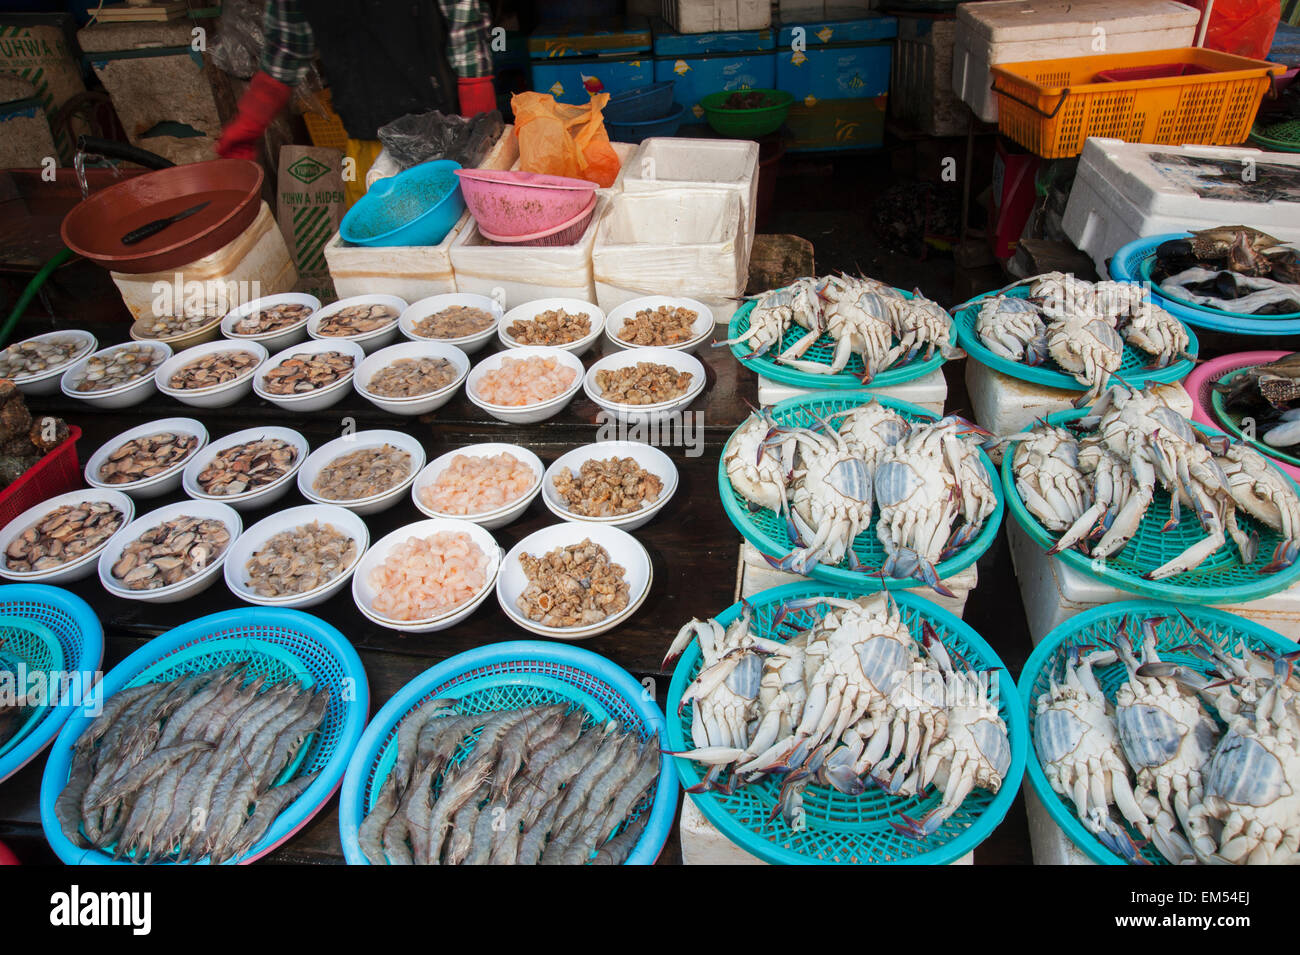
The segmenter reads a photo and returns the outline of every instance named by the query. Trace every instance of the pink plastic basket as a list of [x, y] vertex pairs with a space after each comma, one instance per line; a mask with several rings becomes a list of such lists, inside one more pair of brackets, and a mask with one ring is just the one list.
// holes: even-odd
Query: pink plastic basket
[[[1191, 396], [1193, 408], [1193, 420], [1223, 431], [1223, 424], [1216, 419], [1212, 403], [1213, 387], [1222, 377], [1232, 372], [1285, 357], [1289, 352], [1277, 350], [1264, 350], [1229, 354], [1206, 362], [1195, 369], [1184, 382], [1184, 386]], [[1300, 482], [1300, 469], [1270, 456], [1270, 461], [1294, 479]]]
[[67, 439], [39, 460], [36, 464], [0, 493], [0, 527], [4, 526], [28, 509], [52, 497], [80, 488], [83, 484], [76, 444], [82, 433], [79, 427], [71, 425]]
[[503, 237], [525, 237], [571, 224], [595, 200], [596, 183], [583, 180], [528, 172], [475, 169], [458, 169], [455, 174], [460, 178], [462, 194], [481, 231]]

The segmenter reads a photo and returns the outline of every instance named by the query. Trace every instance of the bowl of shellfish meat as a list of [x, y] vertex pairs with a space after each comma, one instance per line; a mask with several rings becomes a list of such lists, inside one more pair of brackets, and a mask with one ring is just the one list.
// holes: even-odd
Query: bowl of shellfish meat
[[358, 344], [367, 354], [392, 343], [399, 335], [399, 318], [409, 305], [406, 301], [396, 296], [380, 294], [369, 294], [341, 299], [316, 311], [307, 322], [308, 335], [315, 339], [334, 341], [346, 340]]
[[430, 632], [445, 629], [467, 618], [492, 592], [502, 561], [501, 549], [487, 529], [468, 521], [452, 519], [430, 519], [406, 525], [375, 542], [362, 559], [352, 579], [352, 595], [359, 610], [376, 624], [402, 632]]
[[224, 566], [225, 581], [231, 592], [241, 599], [257, 605], [303, 608], [322, 603], [347, 584], [369, 545], [369, 534], [365, 521], [353, 512], [335, 505], [310, 504], [278, 511], [249, 528], [233, 543]]
[[190, 498], [224, 503], [240, 511], [267, 506], [279, 499], [293, 486], [293, 478], [310, 453], [309, 443], [300, 433], [288, 428], [268, 426], [242, 430], [212, 441], [193, 456], [182, 473], [182, 488]]
[[76, 361], [60, 376], [60, 388], [65, 395], [82, 400], [95, 407], [112, 410], [134, 406], [148, 399], [157, 391], [155, 372], [173, 353], [166, 343], [133, 341], [106, 347]]
[[272, 353], [307, 339], [307, 321], [321, 306], [319, 298], [303, 293], [283, 293], [253, 300], [230, 311], [222, 320], [221, 331], [225, 337], [234, 340], [256, 341]]
[[634, 421], [662, 417], [686, 408], [703, 391], [707, 380], [705, 367], [697, 358], [685, 352], [664, 348], [647, 347], [624, 350], [602, 357], [587, 370], [583, 383], [584, 392], [599, 407], [616, 415]]
[[584, 355], [601, 335], [606, 323], [605, 313], [597, 306], [579, 299], [563, 298], [544, 298], [525, 303], [514, 308], [505, 314], [498, 328], [498, 339], [509, 348], [528, 346], [548, 346], [561, 348], [576, 355]]
[[566, 521], [596, 522], [631, 530], [643, 525], [665, 506], [677, 489], [678, 471], [671, 459], [661, 449], [636, 441], [610, 441], [591, 444], [565, 453], [548, 467], [542, 483], [542, 500], [555, 515]]
[[509, 524], [523, 513], [541, 490], [544, 466], [536, 454], [524, 447], [503, 443], [481, 443], [450, 451], [433, 460], [420, 472], [411, 488], [412, 499], [418, 509], [430, 518], [446, 518], [467, 520], [490, 530]]
[[100, 582], [110, 594], [128, 599], [165, 603], [182, 601], [205, 590], [219, 575], [233, 543], [242, 533], [242, 521], [238, 513], [227, 505], [208, 501], [186, 500], [158, 508], [136, 519], [115, 535], [101, 552], [98, 567]]
[[71, 364], [94, 351], [99, 343], [94, 335], [84, 330], [69, 329], [38, 335], [12, 344], [0, 351], [0, 378], [9, 378], [26, 395], [47, 395], [59, 391], [59, 379]]
[[183, 403], [199, 408], [218, 408], [233, 405], [251, 393], [255, 371], [269, 357], [266, 349], [257, 342], [236, 343], [223, 339], [195, 346], [175, 354], [161, 365], [155, 373], [158, 391]]
[[506, 555], [495, 587], [499, 604], [511, 620], [532, 633], [560, 639], [585, 639], [608, 631], [632, 615], [647, 596], [652, 578], [651, 564], [645, 548], [627, 531], [607, 524], [566, 522], [546, 527], [521, 540]]
[[406, 493], [425, 463], [425, 452], [419, 440], [405, 432], [377, 429], [351, 433], [326, 443], [311, 453], [298, 471], [297, 480], [300, 493], [313, 503], [341, 505], [360, 515], [368, 515], [390, 508]]
[[622, 303], [610, 311], [605, 329], [608, 340], [618, 348], [629, 349], [647, 347], [666, 348], [693, 353], [707, 340], [714, 330], [714, 316], [709, 306], [694, 299], [670, 296], [646, 296]]
[[192, 418], [177, 417], [161, 419], [128, 430], [109, 440], [90, 456], [84, 470], [85, 481], [93, 487], [117, 489], [140, 499], [158, 497], [175, 491], [181, 484], [184, 468], [193, 456], [207, 444], [209, 435], [202, 423]]
[[271, 356], [254, 373], [253, 391], [259, 396], [287, 410], [306, 412], [320, 410], [331, 406], [343, 398], [365, 354], [360, 346], [351, 341], [337, 339], [310, 341], [291, 346]]
[[428, 413], [441, 407], [451, 400], [470, 371], [469, 358], [457, 346], [431, 342], [404, 342], [388, 346], [369, 355], [362, 361], [354, 378], [354, 386], [357, 392], [382, 410], [408, 416]]
[[134, 517], [134, 503], [128, 495], [113, 489], [85, 488], [49, 498], [18, 515], [0, 530], [0, 577], [14, 581], [60, 584], [86, 578], [94, 574], [98, 556], [114, 535], [124, 529]]
[[471, 402], [499, 420], [517, 424], [532, 424], [548, 419], [563, 410], [582, 386], [583, 364], [577, 356], [560, 348], [540, 346], [526, 346], [498, 352], [480, 361], [471, 371], [466, 380], [466, 395]]
[[400, 330], [405, 337], [415, 341], [429, 340], [456, 346], [467, 354], [473, 354], [482, 349], [496, 332], [504, 313], [504, 307], [493, 298], [470, 293], [446, 293], [421, 299], [409, 305], [403, 312], [399, 321]]

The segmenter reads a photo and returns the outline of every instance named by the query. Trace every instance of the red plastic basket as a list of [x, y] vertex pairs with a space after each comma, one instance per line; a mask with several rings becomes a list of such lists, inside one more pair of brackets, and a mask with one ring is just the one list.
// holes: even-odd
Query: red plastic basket
[[0, 493], [0, 528], [5, 526], [25, 511], [50, 498], [79, 488], [82, 484], [82, 476], [76, 445], [82, 433], [79, 427], [71, 425], [67, 439], [39, 460], [36, 464]]

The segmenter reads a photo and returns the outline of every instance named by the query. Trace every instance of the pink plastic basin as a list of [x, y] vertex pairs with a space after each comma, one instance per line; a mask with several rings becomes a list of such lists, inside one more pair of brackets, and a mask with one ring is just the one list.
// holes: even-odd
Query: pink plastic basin
[[463, 169], [455, 171], [461, 180], [461, 188], [465, 202], [483, 232], [499, 236], [524, 236], [546, 231], [577, 217], [593, 201], [596, 184], [588, 181], [536, 173], [474, 169]]
[[[1183, 383], [1192, 398], [1193, 408], [1193, 420], [1220, 430], [1226, 430], [1215, 414], [1212, 403], [1213, 386], [1219, 379], [1231, 372], [1278, 360], [1291, 352], [1276, 350], [1267, 350], [1236, 353], [1218, 357], [1199, 365]], [[1294, 479], [1300, 482], [1300, 469], [1269, 455], [1270, 461]]]

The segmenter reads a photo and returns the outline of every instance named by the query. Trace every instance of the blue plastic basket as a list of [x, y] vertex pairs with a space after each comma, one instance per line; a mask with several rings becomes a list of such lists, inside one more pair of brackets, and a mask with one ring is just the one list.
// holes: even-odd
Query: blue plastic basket
[[40, 720], [25, 731], [23, 739], [0, 757], [0, 783], [17, 772], [47, 746], [80, 705], [83, 697], [97, 679], [104, 652], [103, 631], [98, 617], [84, 600], [62, 588], [41, 584], [0, 585], [0, 615], [29, 619], [45, 627], [57, 636], [69, 679], [59, 687], [59, 698], [55, 705], [44, 707]]
[[[1191, 654], [1175, 652], [1173, 648], [1198, 641], [1180, 614], [1185, 614], [1202, 631], [1232, 651], [1240, 640], [1253, 649], [1271, 649], [1289, 653], [1297, 647], [1263, 626], [1227, 612], [1210, 608], [1182, 606], [1156, 601], [1127, 601], [1106, 605], [1079, 614], [1046, 635], [1033, 652], [1021, 672], [1018, 688], [1023, 717], [1028, 725], [1031, 751], [1037, 698], [1048, 690], [1050, 676], [1062, 677], [1067, 646], [1115, 642], [1121, 622], [1129, 619], [1128, 636], [1140, 638], [1139, 621], [1154, 617], [1167, 618], [1157, 628], [1160, 659], [1178, 663], [1207, 675], [1212, 671], [1208, 664]], [[1073, 802], [1052, 790], [1036, 753], [1028, 761], [1028, 778], [1044, 808], [1077, 847], [1097, 864], [1125, 865], [1125, 861], [1108, 849], [1077, 819]], [[1107, 699], [1114, 703], [1116, 693], [1127, 678], [1127, 670], [1121, 662], [1094, 670]], [[1152, 864], [1168, 864], [1154, 847], [1147, 845], [1141, 855]], [[1116, 811], [1112, 816], [1123, 825], [1128, 825]], [[1130, 834], [1139, 842], [1142, 836], [1130, 828]]]
[[[396, 759], [395, 740], [399, 724], [409, 713], [433, 698], [456, 697], [458, 712], [475, 713], [562, 702], [583, 708], [596, 721], [618, 720], [625, 729], [645, 738], [653, 735], [663, 739], [665, 718], [652, 698], [630, 674], [605, 658], [579, 647], [541, 641], [511, 641], [487, 645], [455, 656], [423, 672], [395, 694], [371, 720], [348, 765], [340, 797], [339, 826], [345, 858], [350, 865], [369, 865], [358, 844], [358, 830]], [[636, 808], [634, 816], [649, 811], [650, 818], [625, 865], [653, 865], [667, 839], [676, 810], [677, 788], [668, 757], [664, 755], [653, 800]], [[465, 747], [455, 758], [459, 761], [473, 747]]]
[[[1294, 313], [1261, 317], [1242, 315], [1180, 301], [1164, 295], [1156, 285], [1150, 284], [1149, 289], [1154, 302], [1190, 326], [1221, 332], [1253, 336], [1271, 335], [1280, 336], [1300, 333], [1300, 315]], [[1121, 247], [1110, 260], [1111, 277], [1118, 281], [1140, 281], [1149, 283], [1156, 248], [1167, 240], [1190, 237], [1190, 233], [1170, 233], [1140, 238]]]
[[[976, 789], [928, 840], [918, 841], [899, 833], [890, 823], [904, 815], [917, 819], [939, 804], [942, 794], [933, 788], [921, 796], [891, 796], [875, 787], [858, 796], [848, 796], [828, 787], [812, 784], [804, 791], [805, 829], [793, 831], [778, 813], [771, 819], [779, 798], [780, 781], [773, 776], [745, 786], [728, 796], [713, 792], [692, 796], [704, 817], [738, 847], [767, 862], [779, 864], [949, 864], [971, 852], [1001, 823], [1018, 791], [1025, 766], [1028, 732], [1023, 712], [1013, 692], [1014, 682], [996, 654], [967, 623], [925, 598], [905, 593], [895, 595], [903, 619], [917, 641], [921, 639], [921, 621], [929, 622], [947, 649], [964, 657], [973, 667], [992, 670], [989, 687], [999, 691], [996, 702], [1011, 744], [1011, 762], [998, 794]], [[750, 626], [754, 635], [784, 641], [797, 629], [810, 627], [817, 615], [807, 610], [788, 615], [789, 629], [772, 629], [772, 619], [783, 601], [813, 596], [860, 597], [863, 591], [838, 589], [811, 581], [770, 588], [747, 599], [753, 611]], [[701, 657], [698, 641], [692, 641], [675, 668], [667, 701], [668, 713], [676, 713], [683, 692], [699, 672]], [[668, 740], [673, 751], [691, 749], [691, 705], [668, 721]], [[673, 757], [683, 787], [692, 787], [703, 779], [699, 765], [683, 757]], [[737, 602], [714, 618], [725, 627], [739, 615], [743, 605]]]
[[[1088, 390], [1074, 376], [1066, 372], [1049, 356], [1042, 365], [1033, 366], [995, 355], [982, 341], [976, 331], [976, 321], [984, 300], [999, 293], [995, 291], [979, 296], [953, 314], [958, 342], [972, 359], [1007, 376], [1048, 387], [1077, 392]], [[1170, 383], [1180, 382], [1192, 372], [1200, 344], [1191, 329], [1187, 329], [1189, 340], [1188, 350], [1192, 358], [1179, 359], [1164, 368], [1150, 368], [1151, 356], [1129, 343], [1124, 342], [1122, 362], [1114, 376], [1132, 388], [1142, 388], [1147, 382]], [[1005, 292], [1007, 297], [1023, 299], [1029, 297], [1029, 287], [1021, 286]]]
[[[1197, 519], [1185, 509], [1178, 527], [1166, 530], [1163, 525], [1170, 512], [1170, 494], [1159, 486], [1134, 536], [1119, 553], [1098, 561], [1072, 548], [1055, 555], [1080, 572], [1128, 592], [1153, 599], [1205, 604], [1236, 604], [1259, 599], [1286, 589], [1300, 579], [1300, 562], [1267, 576], [1260, 571], [1271, 562], [1273, 551], [1282, 538], [1280, 534], [1238, 509], [1237, 521], [1248, 534], [1253, 529], [1259, 536], [1258, 552], [1252, 564], [1243, 565], [1231, 538], [1196, 569], [1157, 582], [1141, 576], [1169, 561], [1205, 535]], [[1012, 464], [1017, 443], [1013, 442], [1005, 449], [1002, 465], [1002, 482], [1011, 515], [1041, 547], [1050, 548], [1057, 539], [1027, 510], [1016, 488]], [[1065, 426], [1089, 412], [1085, 409], [1060, 412], [1046, 417], [1047, 424]], [[1222, 432], [1196, 422], [1190, 423], [1205, 434], [1218, 435]], [[1278, 473], [1295, 488], [1295, 482], [1278, 469]]]
[[354, 244], [373, 247], [411, 246], [434, 246], [440, 244], [463, 214], [465, 205], [458, 178], [453, 171], [461, 168], [460, 163], [444, 159], [421, 163], [394, 176], [377, 180], [344, 216], [340, 224], [340, 233], [343, 240]]
[[[818, 423], [815, 416], [825, 419], [836, 412], [875, 401], [896, 411], [909, 421], [934, 421], [937, 416], [924, 409], [906, 402], [860, 390], [854, 392], [820, 392], [788, 399], [773, 406], [769, 411], [778, 424], [814, 428]], [[718, 469], [719, 494], [726, 514], [741, 535], [763, 553], [781, 559], [795, 549], [785, 520], [768, 508], [750, 511], [750, 503], [733, 488], [726, 472], [725, 451], [729, 438], [720, 455]], [[992, 545], [1002, 520], [1004, 505], [1001, 484], [995, 467], [981, 449], [979, 453], [998, 503], [977, 536], [950, 558], [935, 565], [940, 580], [948, 578], [974, 563]], [[861, 591], [876, 591], [883, 589], [881, 576], [848, 570], [847, 557], [840, 566], [817, 564], [808, 571], [808, 577]], [[876, 533], [880, 507], [874, 503], [871, 523], [853, 542], [853, 551], [864, 566], [873, 570], [881, 567], [886, 560], [886, 552]], [[910, 589], [918, 586], [918, 580], [883, 578], [883, 588], [892, 590]]]
[[[663, 119], [673, 113], [673, 96], [675, 81], [669, 80], [612, 94], [602, 112], [606, 123], [615, 123], [623, 125], [636, 124]], [[680, 120], [681, 107], [676, 112]]]
[[668, 114], [659, 117], [632, 122], [618, 121], [606, 118], [605, 125], [610, 139], [614, 141], [639, 144], [646, 138], [675, 136], [684, 119], [685, 107], [681, 104], [672, 104]]
[[[30, 695], [23, 723], [6, 739], [0, 741], [0, 755], [19, 746], [22, 739], [42, 721], [48, 708], [57, 702], [58, 683], [51, 687], [49, 678], [66, 672], [66, 660], [58, 635], [40, 622], [28, 618], [0, 615], [0, 670], [6, 670], [13, 674], [15, 694]], [[31, 674], [38, 674], [37, 686], [29, 686]], [[29, 677], [19, 685], [22, 676]]]
[[[864, 369], [860, 356], [853, 354], [842, 372], [833, 376], [802, 371], [775, 361], [776, 356], [804, 336], [807, 330], [793, 322], [779, 341], [765, 355], [745, 359], [751, 349], [749, 342], [732, 345], [730, 350], [742, 364], [768, 379], [794, 387], [812, 390], [860, 389], [864, 387], [860, 379]], [[912, 361], [898, 364], [877, 374], [866, 388], [882, 388], [904, 383], [923, 377], [939, 368], [946, 361], [938, 350], [929, 360], [924, 359], [924, 348]], [[802, 356], [803, 360], [816, 361], [829, 366], [836, 342], [824, 333]], [[752, 299], [736, 310], [729, 325], [727, 338], [736, 338], [749, 329], [749, 317], [757, 302]], [[912, 298], [914, 293], [898, 290], [907, 298]], [[955, 328], [949, 344], [956, 343]]]
[[115, 862], [107, 852], [77, 847], [63, 833], [54, 812], [55, 801], [69, 779], [73, 745], [93, 721], [103, 701], [127, 686], [176, 678], [187, 673], [220, 667], [236, 661], [248, 661], [247, 676], [265, 673], [271, 681], [296, 676], [310, 686], [328, 687], [331, 695], [320, 732], [301, 751], [294, 775], [319, 774], [306, 790], [284, 810], [257, 844], [229, 864], [247, 864], [274, 850], [306, 824], [330, 798], [341, 781], [347, 762], [363, 731], [370, 701], [367, 678], [355, 649], [337, 629], [318, 618], [298, 610], [260, 607], [225, 611], [205, 616], [161, 635], [132, 653], [104, 678], [100, 690], [65, 725], [48, 760], [41, 785], [40, 814], [46, 837], [56, 854], [67, 864], [132, 864], [126, 860]]

